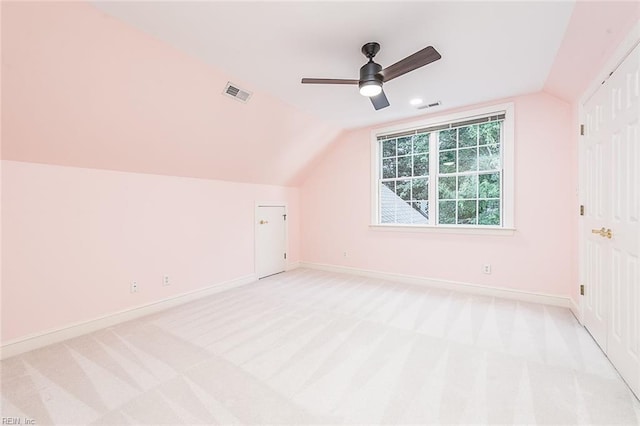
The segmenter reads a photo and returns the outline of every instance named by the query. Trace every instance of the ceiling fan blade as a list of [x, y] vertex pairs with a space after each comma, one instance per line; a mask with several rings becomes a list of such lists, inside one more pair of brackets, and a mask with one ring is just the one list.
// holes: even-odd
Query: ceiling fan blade
[[357, 85], [360, 81], [353, 79], [331, 79], [311, 78], [303, 78], [301, 81], [302, 84], [350, 84]]
[[390, 105], [388, 100], [383, 90], [381, 93], [377, 95], [370, 98], [375, 110], [379, 110], [383, 108], [387, 107]]
[[429, 46], [409, 56], [382, 70], [380, 73], [383, 77], [383, 81], [386, 82], [421, 67], [440, 59], [441, 55], [431, 46]]

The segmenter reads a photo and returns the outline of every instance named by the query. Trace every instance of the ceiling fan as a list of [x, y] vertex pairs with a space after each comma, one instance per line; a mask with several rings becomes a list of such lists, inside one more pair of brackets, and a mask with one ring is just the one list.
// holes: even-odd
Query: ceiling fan
[[441, 55], [431, 45], [407, 57], [384, 69], [372, 60], [381, 48], [378, 42], [369, 42], [364, 45], [361, 51], [370, 61], [360, 68], [360, 79], [333, 79], [311, 78], [303, 78], [301, 83], [306, 84], [333, 84], [358, 85], [360, 94], [369, 97], [375, 109], [377, 110], [390, 106], [389, 102], [382, 88], [383, 83], [387, 82], [395, 78], [440, 59]]

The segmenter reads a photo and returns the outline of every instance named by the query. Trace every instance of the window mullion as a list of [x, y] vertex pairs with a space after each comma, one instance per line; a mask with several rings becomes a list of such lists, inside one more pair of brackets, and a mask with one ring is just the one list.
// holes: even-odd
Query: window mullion
[[438, 175], [438, 162], [437, 139], [437, 132], [431, 132], [429, 136], [430, 137], [429, 144], [429, 195], [429, 225], [433, 226], [437, 225], [438, 204], [437, 199]]

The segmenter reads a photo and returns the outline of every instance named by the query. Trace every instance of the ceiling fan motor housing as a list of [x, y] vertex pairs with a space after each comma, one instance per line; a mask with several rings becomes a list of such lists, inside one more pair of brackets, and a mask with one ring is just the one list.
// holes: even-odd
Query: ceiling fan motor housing
[[359, 87], [362, 87], [365, 83], [369, 83], [373, 81], [377, 82], [380, 85], [382, 85], [383, 79], [380, 73], [382, 70], [382, 66], [372, 61], [371, 61], [366, 64], [360, 68], [360, 72]]

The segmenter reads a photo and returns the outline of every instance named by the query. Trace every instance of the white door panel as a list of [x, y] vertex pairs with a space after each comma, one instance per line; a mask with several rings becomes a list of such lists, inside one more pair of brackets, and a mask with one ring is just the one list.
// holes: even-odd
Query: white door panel
[[586, 260], [584, 282], [586, 290], [586, 300], [584, 312], [584, 319], [585, 325], [599, 345], [606, 351], [607, 344], [608, 294], [606, 290], [609, 265], [607, 261], [610, 246], [606, 238], [597, 233], [591, 232], [605, 228], [610, 204], [608, 188], [609, 182], [609, 176], [608, 167], [610, 147], [606, 117], [608, 113], [607, 93], [600, 89], [585, 107], [586, 120], [585, 137], [581, 147], [585, 152], [584, 174], [587, 184], [584, 189], [585, 201], [584, 229], [586, 233], [584, 237], [586, 248]]

